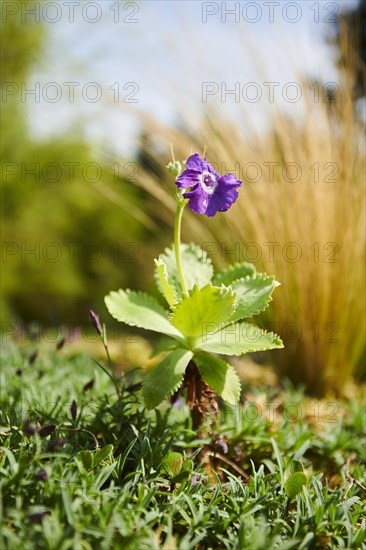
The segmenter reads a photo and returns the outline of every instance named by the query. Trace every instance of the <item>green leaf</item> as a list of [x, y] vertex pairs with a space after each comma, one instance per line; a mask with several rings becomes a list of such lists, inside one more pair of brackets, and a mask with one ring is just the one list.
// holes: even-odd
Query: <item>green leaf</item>
[[79, 452], [76, 456], [76, 458], [81, 460], [86, 470], [90, 470], [96, 467], [108, 458], [112, 454], [113, 450], [113, 446], [114, 445], [110, 444], [100, 449], [93, 452], [85, 450]]
[[284, 473], [284, 478], [285, 482], [292, 474], [299, 472], [303, 472], [303, 466], [300, 460], [291, 460], [290, 461], [287, 466]]
[[235, 310], [235, 296], [230, 289], [223, 287], [215, 287], [209, 284], [202, 288], [195, 286], [191, 292], [190, 296], [183, 298], [177, 305], [170, 317], [171, 323], [183, 334], [188, 338], [194, 338], [201, 337], [209, 330], [218, 329], [222, 324], [226, 322]]
[[169, 452], [162, 461], [162, 470], [169, 478], [173, 478], [181, 472], [184, 460], [183, 454], [176, 452]]
[[192, 472], [192, 471], [194, 467], [194, 463], [192, 460], [186, 459], [185, 459], [183, 464], [182, 471], [182, 472], [186, 472], [188, 473]]
[[93, 468], [93, 454], [91, 451], [85, 450], [81, 450], [76, 456], [77, 459], [80, 459], [85, 469], [89, 471]]
[[213, 353], [228, 355], [238, 355], [258, 351], [264, 351], [277, 348], [282, 348], [283, 344], [280, 338], [274, 333], [265, 331], [252, 324], [242, 322], [226, 326], [213, 333], [207, 333], [202, 335], [202, 342], [198, 346], [199, 349]]
[[[189, 244], [180, 244], [181, 256], [183, 269], [188, 290], [191, 290], [194, 286], [203, 287], [212, 281], [213, 271], [212, 263], [206, 252], [196, 245], [192, 243]], [[168, 275], [168, 281], [176, 290], [178, 299], [182, 297], [181, 287], [177, 270], [175, 256], [174, 247], [166, 249], [159, 257], [166, 264]]]
[[151, 359], [157, 357], [163, 353], [174, 350], [180, 347], [180, 342], [178, 340], [174, 340], [168, 337], [163, 336], [158, 342], [155, 346], [154, 350], [153, 351], [149, 357]]
[[191, 469], [188, 470], [182, 469], [182, 471], [171, 480], [175, 483], [181, 483], [190, 477], [191, 473]]
[[177, 349], [168, 354], [164, 359], [150, 370], [145, 376], [143, 384], [143, 393], [146, 406], [149, 409], [156, 407], [167, 397], [173, 394], [181, 385], [186, 368], [193, 355], [192, 352], [185, 349]]
[[299, 471], [290, 476], [285, 483], [284, 486], [286, 494], [289, 499], [293, 498], [301, 492], [303, 487], [307, 485], [307, 477], [303, 472]]
[[189, 477], [193, 468], [193, 462], [190, 460], [185, 460], [182, 454], [175, 452], [169, 452], [162, 461], [162, 473], [165, 473], [170, 480], [175, 483], [179, 483], [182, 482]]
[[256, 269], [254, 265], [248, 262], [236, 263], [230, 266], [226, 269], [216, 274], [213, 281], [213, 284], [218, 285], [225, 284], [223, 285], [227, 286], [231, 285], [234, 281], [256, 274]]
[[241, 386], [239, 378], [234, 368], [223, 360], [209, 354], [203, 353], [199, 353], [194, 355], [194, 361], [204, 380], [214, 391], [226, 401], [231, 404], [235, 404], [239, 401], [241, 389]]
[[232, 322], [251, 317], [258, 314], [267, 308], [270, 301], [272, 300], [271, 295], [273, 291], [279, 284], [273, 277], [262, 273], [234, 281], [231, 285], [232, 290], [235, 292], [237, 299], [237, 307], [229, 322]]
[[147, 294], [128, 290], [112, 291], [105, 299], [106, 306], [111, 315], [116, 319], [129, 325], [161, 333], [181, 340], [182, 336], [178, 330], [169, 323], [168, 316], [168, 312], [152, 297]]
[[114, 445], [110, 444], [101, 449], [96, 451], [93, 458], [93, 467], [95, 467], [105, 460], [112, 454], [113, 450], [113, 446]]
[[173, 306], [177, 299], [177, 295], [175, 287], [169, 283], [168, 277], [168, 273], [166, 265], [164, 261], [161, 256], [157, 259], [159, 260], [154, 260], [156, 268], [155, 275], [156, 273], [156, 278], [158, 282], [158, 286], [169, 305], [169, 306]]

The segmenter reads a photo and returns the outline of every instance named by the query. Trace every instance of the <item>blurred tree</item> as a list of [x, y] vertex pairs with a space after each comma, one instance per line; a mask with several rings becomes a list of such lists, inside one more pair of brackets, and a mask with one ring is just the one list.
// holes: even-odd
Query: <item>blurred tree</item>
[[[47, 33], [42, 23], [36, 23], [30, 18], [22, 22], [20, 8], [15, 15], [4, 15], [1, 24], [2, 41], [1, 46], [1, 91], [5, 100], [2, 112], [2, 137], [0, 150], [3, 172], [1, 188], [2, 198], [2, 257], [3, 275], [1, 283], [2, 298], [1, 307], [3, 322], [13, 316], [25, 321], [87, 323], [89, 306], [104, 312], [103, 296], [111, 289], [128, 286], [141, 287], [146, 285], [145, 265], [151, 261], [154, 253], [151, 243], [154, 238], [148, 216], [141, 211], [140, 203], [143, 193], [128, 176], [113, 171], [101, 162], [96, 163], [90, 146], [73, 134], [58, 136], [56, 140], [41, 141], [30, 134], [27, 122], [28, 112], [18, 93], [8, 93], [20, 88], [22, 82], [26, 82], [42, 56], [43, 48], [46, 44]], [[12, 6], [24, 4], [24, 0], [16, 0]], [[26, 0], [30, 8], [38, 2]], [[70, 163], [78, 163], [73, 170]], [[94, 177], [99, 169], [101, 177]]]
[[[359, 0], [359, 3], [351, 10], [344, 11], [337, 17], [336, 28], [337, 39], [336, 44], [340, 45], [339, 66], [347, 69], [347, 67], [356, 73], [354, 81], [355, 87], [354, 91], [357, 98], [365, 97], [366, 93], [365, 65], [366, 63], [366, 0]], [[354, 68], [344, 61], [350, 59], [350, 52], [346, 52], [344, 48], [350, 48], [354, 54]], [[348, 40], [345, 44], [342, 35]]]
[[20, 149], [28, 138], [26, 128], [26, 120], [24, 114], [25, 104], [19, 101], [19, 96], [11, 92], [23, 82], [38, 60], [44, 40], [45, 35], [43, 27], [34, 21], [26, 24], [21, 21], [21, 4], [28, 4], [30, 8], [35, 4], [33, 0], [27, 0], [23, 2], [17, 0], [13, 3], [14, 15], [6, 12], [3, 4], [2, 9], [2, 16], [0, 24], [1, 37], [0, 48], [0, 56], [1, 70], [0, 81], [3, 106], [1, 113], [1, 125], [3, 130], [0, 142], [1, 159], [5, 159], [9, 162], [20, 157]]

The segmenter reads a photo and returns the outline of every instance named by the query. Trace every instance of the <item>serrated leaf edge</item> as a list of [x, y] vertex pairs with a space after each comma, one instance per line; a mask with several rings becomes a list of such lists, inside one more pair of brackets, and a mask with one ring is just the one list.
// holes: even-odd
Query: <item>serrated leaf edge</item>
[[[198, 285], [194, 285], [194, 287], [189, 291], [189, 295], [184, 297], [176, 302], [170, 313], [169, 311], [168, 317], [170, 324], [176, 328], [172, 321], [177, 310], [182, 303], [190, 298], [195, 290], [201, 291], [208, 286], [215, 288], [219, 290], [226, 290], [231, 296], [236, 297], [236, 294], [230, 286], [221, 285], [219, 286], [211, 284], [213, 283], [209, 283], [203, 287], [199, 287]], [[233, 313], [235, 313], [236, 305], [237, 305], [236, 300], [233, 305], [234, 309]]]
[[[169, 276], [167, 266], [161, 254], [157, 259], [154, 259], [154, 261], [156, 268], [154, 271], [154, 276], [156, 283], [158, 289], [163, 296], [169, 304], [170, 308], [174, 307], [174, 304], [178, 301], [177, 294], [177, 290], [173, 283], [169, 281]], [[157, 269], [163, 264], [164, 271], [164, 275], [166, 279], [166, 283], [172, 288], [174, 299], [174, 301], [171, 305], [168, 301], [163, 290], [161, 283], [159, 274]]]
[[[282, 339], [275, 333], [271, 331], [271, 332], [265, 331], [267, 330], [262, 329], [256, 325], [251, 325], [257, 328], [261, 335], [265, 334], [268, 336], [272, 337], [277, 340], [281, 345], [276, 348], [268, 347], [257, 348], [259, 347], [251, 348], [244, 352], [228, 354], [222, 354], [229, 356], [240, 356], [245, 354], [250, 353], [261, 351], [268, 351], [272, 349], [281, 349], [284, 347]], [[211, 334], [214, 335], [221, 330], [230, 326], [234, 325], [247, 324], [249, 325], [251, 323], [247, 323], [238, 321], [229, 325], [224, 326], [220, 329]], [[196, 348], [199, 352], [212, 353], [205, 349], [200, 347], [200, 345]], [[204, 343], [208, 343], [207, 341]]]
[[[137, 322], [133, 322], [121, 321], [110, 312], [107, 302], [107, 300], [111, 295], [116, 294], [120, 294], [125, 293], [126, 295], [133, 294], [145, 297], [153, 304], [159, 308], [161, 314], [164, 318], [171, 325], [173, 329], [179, 332], [179, 335], [166, 335], [182, 343], [185, 339], [184, 335], [170, 322], [169, 317], [169, 311], [164, 308], [158, 301], [156, 298], [145, 292], [128, 289], [120, 289], [116, 291], [112, 291], [104, 297], [104, 301], [107, 308], [111, 316], [118, 321], [123, 323], [129, 326], [140, 328], [146, 330], [144, 326]], [[154, 312], [158, 313], [157, 311]]]
[[[255, 271], [253, 274], [254, 275], [258, 274], [254, 265], [255, 264], [251, 264], [251, 262], [236, 262], [233, 264], [231, 264], [221, 271], [216, 273], [213, 279], [214, 283], [216, 279], [222, 275], [224, 275], [229, 274], [238, 269], [246, 265], [252, 265]], [[237, 281], [240, 277], [238, 279], [234, 279], [230, 284], [233, 282]], [[219, 283], [217, 284], [221, 284], [223, 283]]]
[[[277, 287], [281, 285], [275, 278], [273, 275], [269, 275], [264, 272], [260, 273], [256, 273], [251, 276], [250, 275], [237, 279], [227, 286], [231, 287], [232, 283], [242, 282], [246, 282], [250, 280], [255, 280], [259, 279], [263, 280], [267, 278], [268, 279], [273, 279], [274, 285], [273, 291]], [[271, 296], [269, 296], [267, 301], [261, 309], [257, 312], [242, 318], [243, 319], [250, 319], [266, 310], [269, 306], [269, 305], [273, 300], [272, 294]], [[238, 302], [237, 302], [235, 310], [232, 315], [233, 317], [237, 308]], [[241, 319], [236, 319], [235, 323]], [[230, 319], [228, 323], [232, 324], [234, 322], [230, 323]], [[234, 294], [236, 292], [233, 290]]]
[[[154, 297], [149, 294], [145, 292], [132, 290], [133, 289], [118, 289], [120, 290], [112, 291], [104, 297], [104, 300], [108, 310], [112, 317], [118, 320], [117, 318], [113, 317], [112, 313], [109, 310], [108, 306], [106, 302], [107, 298], [112, 297], [110, 296], [116, 294], [118, 295], [123, 293], [127, 295], [133, 294], [146, 297], [147, 299], [161, 310], [161, 314], [165, 317], [165, 319], [169, 321], [169, 313]], [[135, 326], [139, 328], [143, 328], [139, 324], [135, 323], [129, 323], [125, 321], [119, 321], [131, 326]]]
[[[181, 243], [181, 249], [183, 254], [187, 251], [191, 252], [196, 256], [196, 260], [200, 263], [205, 264], [209, 267], [210, 271], [210, 282], [212, 285], [212, 280], [214, 276], [214, 269], [212, 264], [212, 260], [208, 256], [207, 252], [195, 243], [191, 242], [189, 243]], [[163, 252], [158, 256], [166, 263], [164, 256], [167, 257], [172, 254], [174, 257], [174, 243], [170, 246], [165, 248]], [[167, 265], [168, 281], [175, 288], [177, 299], [177, 303], [181, 298], [180, 296], [181, 292], [181, 288], [179, 283], [179, 288], [171, 282], [170, 277], [171, 277]], [[162, 290], [160, 287], [160, 281], [157, 281], [157, 285], [160, 292], [163, 294]]]
[[[203, 253], [203, 257], [201, 259], [204, 263], [208, 263], [212, 265], [212, 261], [210, 257], [208, 255], [207, 251], [206, 251], [194, 242], [189, 242], [191, 243], [181, 243], [181, 248], [185, 248], [195, 252], [199, 254]], [[167, 254], [171, 252], [174, 252], [174, 243], [170, 246], [166, 247], [159, 257], [163, 255], [163, 254]]]

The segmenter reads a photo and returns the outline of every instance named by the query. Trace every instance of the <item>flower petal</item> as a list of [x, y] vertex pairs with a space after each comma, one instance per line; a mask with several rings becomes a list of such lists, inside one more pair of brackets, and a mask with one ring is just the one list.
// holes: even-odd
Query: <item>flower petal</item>
[[195, 188], [188, 192], [183, 194], [183, 197], [189, 199], [188, 207], [194, 212], [198, 214], [205, 214], [208, 204], [208, 196], [199, 184]]
[[201, 172], [189, 169], [187, 169], [176, 179], [176, 184], [180, 189], [184, 189], [192, 187], [198, 184], [200, 180], [199, 179]]
[[207, 164], [207, 169], [210, 173], [214, 175], [216, 180], [219, 180], [221, 176], [217, 173], [213, 167], [208, 163]]
[[223, 212], [228, 210], [236, 200], [238, 197], [238, 192], [233, 188], [219, 190], [219, 186], [211, 197], [205, 213], [208, 216], [212, 217], [218, 212]]
[[195, 153], [186, 160], [186, 169], [176, 181], [177, 187], [181, 189], [191, 189], [182, 195], [189, 200], [188, 205], [191, 210], [198, 214], [205, 214], [210, 217], [214, 216], [217, 212], [223, 212], [228, 210], [238, 197], [238, 192], [235, 190], [242, 185], [242, 181], [238, 180], [233, 174], [227, 174], [221, 177], [208, 162], [197, 153]]
[[235, 188], [239, 187], [242, 185], [242, 181], [237, 179], [234, 174], [226, 174], [226, 175], [219, 177], [219, 186], [221, 186], [221, 188], [224, 184], [226, 187]]
[[207, 169], [208, 163], [206, 162], [206, 158], [201, 158], [199, 154], [199, 153], [196, 152], [187, 159], [186, 163], [187, 169], [194, 170], [201, 172]]

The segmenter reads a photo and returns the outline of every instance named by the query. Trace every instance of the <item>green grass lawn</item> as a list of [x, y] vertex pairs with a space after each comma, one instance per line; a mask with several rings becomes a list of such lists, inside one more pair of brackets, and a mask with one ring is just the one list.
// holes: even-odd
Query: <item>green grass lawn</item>
[[[143, 406], [140, 391], [135, 385], [141, 380], [138, 370], [121, 378], [119, 398], [109, 377], [87, 355], [66, 356], [62, 351], [44, 353], [31, 363], [16, 346], [7, 345], [2, 353], [2, 402], [0, 462], [2, 493], [2, 549], [122, 549], [126, 550], [231, 548], [246, 549], [365, 548], [365, 425], [363, 392], [359, 388], [349, 400], [326, 402], [307, 398], [289, 385], [245, 387], [243, 404], [236, 408], [220, 406], [219, 421], [212, 416], [198, 434], [191, 430], [190, 412], [184, 402], [168, 403], [149, 413]], [[291, 459], [302, 461], [308, 484], [289, 501], [285, 489], [286, 467]], [[168, 457], [176, 459], [169, 470], [167, 463]], [[184, 475], [173, 478], [181, 467]], [[180, 452], [182, 457], [167, 453]]]

